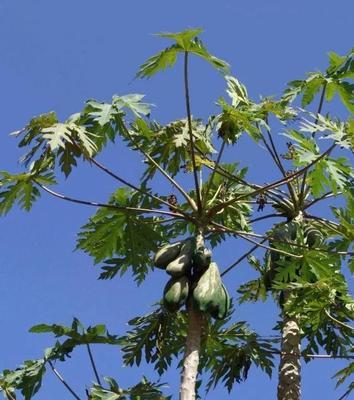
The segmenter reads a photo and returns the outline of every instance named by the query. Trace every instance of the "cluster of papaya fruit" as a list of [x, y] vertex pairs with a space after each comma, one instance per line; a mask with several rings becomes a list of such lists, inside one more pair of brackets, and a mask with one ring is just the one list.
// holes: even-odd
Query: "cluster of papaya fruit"
[[225, 287], [222, 282], [217, 264], [211, 261], [212, 255], [211, 251], [203, 246], [197, 246], [194, 238], [187, 238], [185, 240], [165, 245], [158, 250], [155, 256], [154, 263], [157, 268], [164, 269], [171, 277], [165, 287], [163, 297], [163, 303], [166, 309], [172, 312], [176, 311], [190, 299], [199, 310], [210, 314], [213, 318], [220, 319], [225, 318], [228, 313], [230, 306], [230, 298]]
[[[294, 242], [295, 244], [301, 232], [304, 239], [304, 243], [309, 249], [319, 247], [323, 242], [324, 238], [322, 233], [315, 227], [305, 221], [300, 222], [294, 221], [289, 221], [289, 222], [277, 224], [271, 232], [271, 238], [269, 241], [270, 247], [276, 247], [277, 243], [289, 243]], [[265, 285], [268, 290], [270, 290], [277, 271], [282, 265], [282, 261], [291, 259], [291, 257], [275, 251], [270, 251], [268, 254], [269, 268], [264, 277]], [[301, 274], [301, 271], [297, 272]]]

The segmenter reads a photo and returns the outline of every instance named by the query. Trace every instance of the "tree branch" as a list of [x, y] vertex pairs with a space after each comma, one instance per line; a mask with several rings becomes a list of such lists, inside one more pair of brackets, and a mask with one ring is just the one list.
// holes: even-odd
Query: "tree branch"
[[265, 219], [279, 217], [284, 217], [284, 215], [277, 213], [272, 213], [274, 214], [269, 214], [264, 216], [258, 217], [249, 221], [249, 223], [252, 223], [260, 221]]
[[191, 217], [180, 214], [162, 210], [131, 207], [118, 206], [111, 204], [101, 203], [77, 199], [60, 194], [35, 181], [35, 183], [39, 186], [45, 191], [55, 197], [68, 201], [79, 204], [87, 205], [97, 207], [108, 208], [121, 211], [141, 213], [153, 213], [172, 216], [176, 218], [187, 219], [193, 221], [195, 220]]
[[[282, 164], [269, 130], [270, 129], [266, 129], [267, 131], [268, 137], [271, 143], [272, 148], [271, 149], [269, 145], [265, 139], [260, 129], [259, 129], [261, 136], [263, 142], [272, 158], [282, 174], [285, 179], [287, 177], [286, 172]], [[295, 206], [297, 204], [297, 200], [298, 200], [295, 192], [290, 182], [287, 182], [287, 186], [292, 200]]]
[[337, 324], [341, 326], [350, 330], [354, 331], [354, 327], [351, 326], [338, 320], [334, 317], [325, 309], [324, 311], [325, 313], [328, 317], [329, 318]]
[[[209, 161], [205, 165], [204, 163], [205, 167], [222, 176], [229, 180], [236, 182], [249, 187], [253, 189], [258, 189], [262, 188], [262, 186], [255, 184], [250, 183], [239, 177], [229, 172], [219, 164], [220, 165], [216, 165], [216, 164], [213, 160], [209, 158], [196, 146], [195, 147], [199, 154], [205, 158], [205, 160]], [[286, 192], [282, 192], [281, 194], [276, 193], [273, 191], [267, 191], [267, 195], [271, 198], [278, 198], [282, 200], [284, 194], [286, 197], [287, 193]], [[209, 164], [211, 163], [215, 164], [212, 166]], [[279, 191], [279, 188], [274, 190]]]
[[155, 161], [140, 145], [134, 138], [127, 128], [126, 128], [124, 124], [122, 122], [122, 126], [126, 134], [139, 151], [160, 171], [162, 175], [166, 177], [167, 180], [171, 182], [171, 184], [177, 188], [177, 189], [190, 205], [194, 211], [197, 211], [197, 207], [194, 201], [175, 179], [174, 179]]
[[[239, 258], [232, 264], [222, 272], [220, 276], [224, 276], [226, 274], [240, 263], [250, 255], [258, 248], [261, 246], [258, 244], [254, 246], [248, 251]], [[265, 238], [259, 243], [262, 244], [269, 238]]]
[[76, 400], [81, 400], [80, 398], [71, 387], [64, 379], [56, 369], [50, 360], [47, 360], [47, 361], [51, 368], [53, 372], [60, 381], [67, 389], [72, 395]]
[[102, 386], [97, 369], [95, 363], [91, 350], [89, 343], [86, 344], [86, 345], [88, 352], [91, 364], [96, 378], [97, 382], [100, 386]]
[[322, 196], [313, 200], [306, 205], [304, 206], [303, 210], [305, 210], [320, 201], [328, 198], [335, 197], [342, 194], [342, 192], [332, 193], [334, 192], [327, 192]]
[[160, 203], [173, 208], [177, 211], [182, 214], [184, 214], [180, 209], [164, 200], [159, 197], [152, 194], [147, 191], [140, 188], [122, 178], [113, 172], [101, 163], [94, 159], [95, 158], [90, 157], [89, 160], [91, 162], [99, 168], [115, 179], [127, 186], [138, 192], [147, 196], [159, 202]]
[[184, 51], [184, 78], [185, 94], [186, 106], [188, 125], [189, 136], [191, 151], [191, 156], [193, 169], [193, 173], [197, 198], [197, 200], [199, 215], [202, 211], [201, 194], [198, 179], [196, 167], [195, 154], [194, 141], [192, 127], [192, 121], [190, 105], [189, 85], [188, 82], [188, 51]]
[[253, 236], [264, 239], [265, 237], [261, 235], [246, 233], [248, 232], [241, 232], [224, 226], [215, 222], [211, 222], [211, 225], [213, 225], [220, 229], [220, 230], [224, 232], [228, 232], [240, 237], [247, 241], [265, 249], [282, 254], [296, 258], [300, 258], [304, 257], [301, 255], [297, 255], [290, 253], [286, 252], [286, 251], [270, 247], [265, 245], [261, 242], [259, 243], [247, 237], [246, 235], [251, 236]]
[[245, 197], [253, 196], [266, 190], [275, 188], [293, 180], [305, 172], [315, 164], [331, 152], [336, 145], [337, 144], [333, 144], [323, 153], [317, 158], [303, 168], [289, 175], [285, 178], [276, 181], [252, 192], [244, 194], [229, 200], [221, 204], [216, 205], [209, 211], [209, 215], [212, 216], [217, 212], [223, 209], [229, 205], [240, 200]]
[[223, 140], [216, 162], [212, 171], [212, 173], [207, 186], [205, 196], [205, 200], [206, 202], [211, 188], [214, 177], [221, 160], [222, 155], [226, 145], [226, 142], [223, 138]]
[[[300, 200], [300, 204], [302, 204], [305, 198], [306, 185], [307, 171], [305, 171], [302, 181], [301, 186], [299, 198]], [[318, 122], [318, 114], [320, 114], [321, 113], [326, 89], [327, 82], [325, 82], [323, 86], [319, 104], [317, 112], [317, 116], [315, 122], [316, 125]], [[315, 136], [315, 132], [312, 133], [312, 138], [316, 137]]]

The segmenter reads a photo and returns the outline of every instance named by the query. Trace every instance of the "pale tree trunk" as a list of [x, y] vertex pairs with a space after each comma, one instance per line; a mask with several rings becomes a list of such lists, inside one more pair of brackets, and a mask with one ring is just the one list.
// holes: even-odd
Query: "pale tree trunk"
[[188, 316], [188, 326], [186, 343], [185, 348], [185, 352], [180, 390], [180, 400], [195, 400], [196, 396], [196, 384], [198, 372], [199, 358], [201, 338], [203, 322], [203, 314], [193, 306], [192, 302], [190, 302], [187, 308]]
[[[300, 361], [301, 343], [301, 338], [300, 329], [297, 318], [287, 316], [285, 312], [283, 312], [283, 320], [282, 335], [281, 350], [279, 370], [278, 395], [278, 400], [300, 400], [301, 396], [301, 365]], [[285, 293], [284, 297], [285, 303], [287, 296]]]
[[[201, 339], [204, 322], [204, 314], [194, 306], [191, 293], [190, 294], [187, 304], [188, 324], [184, 358], [179, 397], [180, 400], [195, 400], [196, 396], [196, 385], [198, 372], [200, 348], [201, 344]], [[204, 245], [204, 239], [201, 231], [196, 237], [196, 246], [197, 248]]]

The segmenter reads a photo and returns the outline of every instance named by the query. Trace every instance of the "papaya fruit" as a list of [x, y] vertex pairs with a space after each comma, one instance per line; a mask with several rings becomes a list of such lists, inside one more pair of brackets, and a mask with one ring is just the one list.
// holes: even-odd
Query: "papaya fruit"
[[191, 266], [192, 258], [194, 250], [194, 242], [192, 239], [188, 239], [183, 242], [178, 257], [173, 260], [167, 265], [166, 270], [167, 273], [174, 277], [178, 277], [186, 274], [188, 270]]
[[187, 276], [182, 276], [178, 278], [171, 278], [167, 283], [164, 290], [163, 303], [166, 309], [172, 312], [176, 311], [180, 306], [184, 304], [188, 296], [189, 290], [189, 282]]
[[171, 244], [167, 244], [160, 248], [155, 255], [154, 260], [154, 265], [158, 268], [162, 269], [166, 269], [166, 268], [168, 264], [179, 256], [180, 252], [183, 242], [176, 242]]
[[219, 319], [225, 318], [230, 308], [230, 299], [226, 289], [222, 283], [218, 267], [215, 262], [211, 262], [209, 266], [201, 276], [198, 281], [193, 291], [193, 299], [195, 304], [200, 311], [207, 312], [214, 318]]
[[322, 243], [324, 239], [323, 235], [319, 230], [314, 227], [308, 226], [306, 226], [304, 230], [304, 234], [306, 241], [307, 244], [310, 248], [317, 247], [322, 244]]
[[202, 248], [197, 249], [193, 255], [193, 267], [194, 267], [196, 271], [201, 272], [208, 268], [211, 262], [212, 253], [211, 250], [204, 247], [200, 247]]

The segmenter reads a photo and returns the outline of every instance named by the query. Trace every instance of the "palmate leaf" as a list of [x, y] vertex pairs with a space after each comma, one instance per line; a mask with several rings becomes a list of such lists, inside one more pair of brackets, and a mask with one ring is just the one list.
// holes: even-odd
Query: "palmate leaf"
[[[235, 323], [228, 326], [229, 320], [217, 321], [213, 323], [209, 320], [204, 328], [202, 339], [199, 369], [200, 373], [205, 372], [210, 373], [210, 379], [207, 386], [208, 390], [221, 380], [230, 391], [236, 382], [246, 379], [248, 370], [253, 362], [270, 376], [273, 368], [272, 355], [273, 350], [272, 341], [263, 341], [243, 322]], [[133, 327], [122, 339], [127, 342], [122, 347], [124, 361], [128, 365], [139, 364], [144, 356], [146, 362], [154, 364], [159, 374], [165, 373], [173, 358], [178, 358], [183, 351], [186, 337], [187, 321], [185, 312], [169, 313], [161, 309], [157, 309], [143, 317], [138, 317], [130, 321], [129, 325]]]
[[216, 386], [219, 382], [223, 382], [229, 393], [235, 384], [247, 379], [248, 371], [252, 364], [258, 367], [271, 377], [273, 366], [273, 353], [275, 349], [273, 346], [274, 341], [270, 340], [262, 340], [256, 333], [249, 329], [248, 325], [244, 322], [240, 322], [234, 323], [228, 326], [229, 320], [214, 322], [214, 324], [208, 323], [202, 344], [201, 358], [200, 363], [200, 369], [209, 373], [210, 377], [207, 387], [207, 391]]
[[113, 141], [117, 135], [126, 133], [124, 118], [129, 111], [136, 117], [145, 116], [150, 113], [150, 105], [142, 101], [145, 96], [138, 94], [129, 94], [121, 96], [113, 96], [112, 103], [106, 103], [89, 100], [86, 104], [82, 112], [73, 114], [65, 122], [59, 122], [55, 113], [51, 112], [34, 118], [21, 130], [12, 134], [17, 137], [21, 137], [18, 147], [29, 147], [27, 152], [20, 160], [27, 166], [32, 162], [48, 163], [50, 159], [52, 170], [58, 164], [66, 177], [70, 174], [80, 158], [87, 159], [94, 156], [103, 149], [109, 140]]
[[[225, 178], [223, 174], [217, 172], [214, 175], [212, 183], [210, 187], [208, 199], [205, 200], [208, 207], [211, 207], [225, 202], [240, 195], [245, 195], [249, 190], [235, 180]], [[231, 206], [224, 209], [223, 212], [215, 215], [212, 221], [219, 223], [232, 229], [246, 231], [250, 231], [248, 219], [253, 209], [247, 203], [247, 195], [241, 201], [236, 202]], [[225, 163], [219, 163], [220, 167], [227, 173], [232, 175], [241, 181], [244, 179], [247, 172], [247, 168], [238, 169], [238, 163], [227, 164]], [[204, 185], [209, 185], [211, 175]]]
[[178, 54], [182, 52], [188, 52], [203, 58], [208, 62], [216, 69], [222, 73], [227, 73], [229, 69], [229, 65], [225, 62], [217, 58], [209, 53], [201, 41], [196, 37], [203, 31], [200, 29], [191, 29], [176, 33], [159, 33], [157, 36], [174, 40], [176, 43], [149, 58], [146, 62], [141, 65], [136, 75], [138, 78], [149, 78], [159, 72], [164, 70], [169, 67], [171, 67], [175, 64]]
[[4, 370], [0, 375], [0, 391], [4, 391], [4, 397], [10, 400], [16, 399], [15, 394], [15, 390], [20, 390], [25, 400], [30, 400], [37, 393], [41, 386], [43, 377], [46, 371], [44, 359], [38, 359], [36, 360], [28, 360], [14, 370]]
[[[146, 217], [134, 212], [123, 211], [106, 208], [101, 208], [82, 228], [78, 235], [77, 248], [92, 256], [96, 264], [104, 261], [105, 265], [101, 279], [113, 278], [117, 272], [124, 273], [130, 268], [138, 285], [142, 282], [149, 271], [153, 266], [153, 254], [162, 242], [170, 240], [177, 234], [175, 224], [154, 224], [155, 218], [150, 216]], [[109, 204], [126, 207], [161, 208], [160, 204], [146, 196], [126, 188], [119, 188], [111, 197]], [[179, 227], [183, 232], [183, 226]]]
[[[190, 172], [191, 161], [189, 135], [187, 128], [187, 121], [183, 119], [175, 121], [163, 126], [156, 122], [150, 123], [140, 118], [133, 123], [131, 132], [135, 140], [139, 145], [146, 152], [173, 177], [180, 172]], [[192, 125], [195, 145], [198, 149], [198, 155], [201, 156], [209, 155], [215, 151], [212, 145], [211, 138], [212, 132], [199, 120], [193, 120]], [[143, 181], [145, 182], [153, 178], [157, 169], [155, 165], [149, 163], [143, 175]], [[129, 142], [130, 146], [134, 147], [134, 143]]]
[[273, 114], [282, 124], [294, 120], [298, 113], [284, 101], [277, 101], [269, 97], [263, 99], [258, 103], [251, 101], [248, 97], [245, 86], [234, 77], [230, 76], [226, 76], [227, 88], [227, 93], [231, 99], [231, 106], [222, 98], [218, 99], [218, 104], [221, 108], [222, 112], [218, 117], [219, 126], [218, 135], [231, 143], [236, 143], [243, 132], [247, 133], [254, 141], [258, 142], [262, 137], [261, 127], [263, 127], [270, 131], [268, 124], [269, 116]]
[[120, 388], [118, 384], [113, 378], [109, 377], [105, 377], [104, 380], [108, 383], [108, 388], [104, 388], [98, 384], [94, 384], [92, 388], [90, 389], [89, 400], [139, 400], [143, 399], [150, 400], [170, 400], [172, 396], [164, 396], [161, 390], [161, 388], [166, 385], [162, 383], [156, 383], [148, 381], [146, 377], [145, 377], [137, 384], [127, 389]]
[[[354, 362], [351, 362], [344, 368], [338, 371], [332, 378], [337, 380], [336, 387], [340, 386], [341, 385], [350, 377], [354, 374]], [[348, 399], [350, 394], [350, 393], [354, 391], [354, 381], [353, 381], [351, 382], [350, 382], [348, 387], [345, 393], [341, 398], [342, 399]]]
[[317, 72], [308, 73], [308, 78], [304, 80], [295, 80], [288, 83], [288, 87], [283, 94], [282, 98], [285, 102], [290, 103], [294, 101], [299, 95], [302, 95], [301, 105], [304, 107], [310, 104], [321, 89], [325, 88], [325, 97], [327, 101], [331, 101], [335, 93], [338, 93], [343, 103], [348, 109], [349, 111], [353, 112], [354, 108], [353, 101], [353, 85], [343, 79], [354, 79], [354, 72], [353, 49], [346, 56], [340, 56], [333, 52], [329, 52], [329, 66], [324, 74]]
[[101, 344], [118, 345], [122, 342], [117, 336], [109, 334], [105, 325], [96, 325], [91, 327], [85, 328], [77, 318], [74, 318], [71, 327], [55, 324], [50, 325], [44, 324], [40, 324], [32, 327], [29, 332], [36, 333], [52, 333], [57, 338], [66, 338], [61, 342], [57, 340], [54, 346], [46, 349], [43, 358], [25, 361], [24, 363], [14, 370], [4, 370], [0, 375], [0, 392], [3, 391], [5, 396], [10, 393], [7, 399], [12, 400], [16, 398], [15, 391], [17, 390], [21, 392], [25, 400], [30, 400], [37, 393], [41, 386], [43, 377], [46, 371], [46, 366], [48, 362], [63, 361], [70, 356], [73, 350], [78, 346], [90, 344]]
[[34, 203], [40, 196], [40, 192], [35, 183], [36, 181], [42, 184], [53, 184], [55, 182], [52, 172], [33, 171], [29, 173], [17, 174], [11, 174], [5, 171], [0, 171], [0, 215], [4, 215], [8, 213], [16, 203], [24, 210], [29, 211], [32, 207]]
[[93, 134], [89, 132], [83, 127], [76, 124], [72, 122], [66, 123], [58, 123], [50, 127], [42, 129], [43, 137], [47, 142], [49, 146], [53, 152], [61, 148], [65, 150], [67, 143], [70, 145], [79, 146], [80, 150], [84, 155], [91, 156], [95, 153], [96, 149], [95, 143], [92, 139]]
[[334, 121], [329, 118], [324, 116], [320, 114], [315, 115], [311, 113], [309, 113], [311, 120], [303, 119], [300, 125], [300, 131], [313, 134], [317, 132], [322, 133], [321, 139], [331, 139], [335, 141], [338, 146], [348, 149], [354, 149], [354, 133], [352, 127], [352, 122], [350, 119], [346, 122], [338, 121]]
[[123, 358], [125, 364], [131, 366], [135, 364], [139, 366], [144, 356], [146, 362], [154, 364], [157, 371], [160, 375], [164, 373], [171, 364], [172, 360], [178, 356], [183, 350], [185, 342], [187, 325], [187, 321], [185, 313], [180, 312], [176, 313], [170, 313], [161, 308], [157, 308], [152, 312], [144, 316], [135, 318], [127, 323], [133, 328], [120, 338], [123, 342], [122, 346]]

